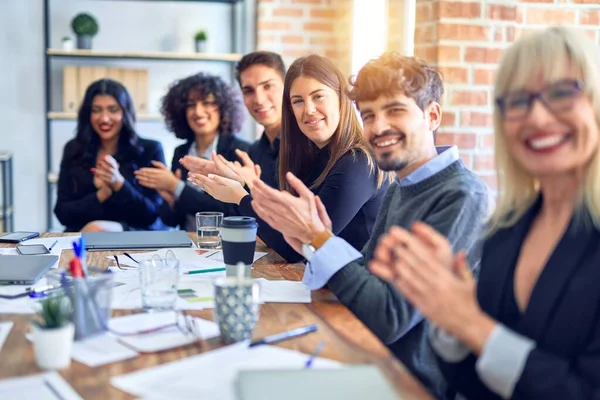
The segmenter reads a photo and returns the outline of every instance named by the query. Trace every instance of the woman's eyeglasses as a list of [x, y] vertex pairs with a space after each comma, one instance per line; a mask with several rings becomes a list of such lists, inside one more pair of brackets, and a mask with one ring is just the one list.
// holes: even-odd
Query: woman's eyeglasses
[[193, 316], [187, 315], [182, 311], [176, 310], [173, 323], [166, 324], [146, 329], [137, 330], [137, 331], [120, 332], [108, 327], [108, 331], [113, 334], [120, 337], [125, 337], [143, 335], [161, 332], [172, 328], [176, 328], [184, 335], [193, 337], [194, 341], [199, 341], [202, 339], [199, 324], [196, 324], [196, 320]]
[[496, 99], [496, 102], [504, 119], [510, 121], [515, 121], [524, 120], [529, 114], [536, 99], [539, 99], [542, 104], [550, 111], [554, 113], [564, 112], [570, 110], [573, 106], [575, 101], [579, 96], [583, 89], [583, 83], [577, 80], [565, 79], [548, 85], [539, 92], [532, 92], [523, 90], [510, 92]]

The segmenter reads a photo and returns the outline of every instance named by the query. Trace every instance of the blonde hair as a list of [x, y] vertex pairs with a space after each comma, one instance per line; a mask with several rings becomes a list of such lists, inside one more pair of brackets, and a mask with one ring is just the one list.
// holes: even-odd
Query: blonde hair
[[[563, 78], [569, 61], [584, 84], [584, 92], [591, 101], [596, 114], [596, 121], [600, 126], [600, 61], [598, 57], [600, 50], [589, 37], [572, 28], [562, 27], [551, 27], [522, 38], [515, 42], [504, 54], [497, 73], [495, 85], [494, 98], [500, 97], [512, 90], [522, 89], [529, 82], [536, 78], [536, 74], [541, 73], [545, 80], [551, 81]], [[512, 226], [536, 200], [539, 194], [539, 184], [536, 178], [523, 169], [508, 150], [503, 127], [503, 119], [497, 104], [494, 109], [495, 158], [498, 182], [498, 196], [496, 208], [490, 220], [488, 235], [501, 228]], [[587, 211], [595, 227], [600, 229], [600, 165], [598, 149], [594, 154], [578, 196], [578, 209]]]

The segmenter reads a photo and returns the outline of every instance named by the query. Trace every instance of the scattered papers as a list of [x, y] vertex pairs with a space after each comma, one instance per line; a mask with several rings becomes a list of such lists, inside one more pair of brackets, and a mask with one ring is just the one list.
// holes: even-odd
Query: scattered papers
[[96, 367], [102, 365], [137, 357], [138, 353], [122, 344], [114, 337], [107, 333], [99, 336], [92, 337], [84, 340], [74, 342], [72, 350], [72, 359], [76, 361], [91, 367]]
[[2, 398], [9, 399], [26, 399], [71, 400], [81, 400], [81, 398], [65, 380], [55, 371], [46, 373], [15, 378], [5, 379], [0, 381], [0, 393], [2, 393]]
[[[133, 334], [154, 328], [173, 324], [173, 326], [150, 333], [145, 333], [128, 336], [116, 336], [120, 342], [125, 344], [129, 347], [143, 353], [156, 352], [187, 345], [192, 343], [198, 339], [209, 339], [219, 336], [220, 332], [216, 323], [195, 317], [187, 316], [189, 325], [184, 321], [178, 321], [176, 312], [159, 312], [157, 313], [143, 313], [120, 317], [111, 319], [109, 323], [110, 330], [114, 333], [127, 334]], [[188, 327], [195, 333], [185, 331], [177, 327], [177, 323], [181, 324], [182, 329]]]
[[311, 303], [311, 292], [309, 288], [304, 285], [301, 281], [273, 280], [269, 280], [262, 278], [256, 279], [256, 281], [260, 283], [260, 299], [262, 303]]
[[39, 299], [33, 299], [27, 296], [12, 299], [2, 298], [1, 296], [11, 296], [24, 293], [27, 288], [42, 288], [48, 286], [48, 281], [46, 278], [42, 278], [33, 285], [0, 285], [0, 314], [28, 314], [35, 313]]
[[52, 247], [51, 254], [60, 256], [63, 250], [73, 250], [73, 241], [78, 241], [81, 235], [74, 235], [72, 236], [51, 237], [43, 238], [36, 238], [24, 241], [20, 244], [28, 245], [41, 244], [48, 248]]
[[[206, 278], [210, 276], [215, 277], [220, 273], [207, 273], [209, 274], [187, 275], [181, 275], [179, 283], [179, 297], [175, 305], [175, 309], [186, 310], [200, 310], [214, 307], [213, 293], [214, 291], [212, 281]], [[112, 291], [111, 305], [112, 309], [142, 309], [140, 284], [138, 271], [121, 271], [115, 272], [113, 280], [122, 285], [115, 286]], [[222, 271], [221, 275], [225, 275]]]
[[2, 347], [8, 336], [11, 330], [14, 323], [10, 321], [6, 322], [0, 322], [0, 352], [2, 348]]
[[[267, 345], [248, 348], [249, 342], [245, 341], [195, 356], [155, 367], [116, 377], [111, 379], [112, 385], [134, 396], [155, 399], [167, 399], [171, 398], [188, 399], [236, 400], [234, 383], [240, 370], [266, 369], [302, 369], [310, 355], [286, 349]], [[338, 362], [321, 358], [316, 358], [312, 368], [337, 368], [342, 365]]]
[[[193, 248], [164, 248], [156, 251], [139, 253], [129, 253], [134, 260], [124, 255], [117, 255], [120, 265], [137, 266], [137, 262], [145, 260], [150, 260], [155, 254], [164, 259], [167, 251], [171, 250], [180, 262], [180, 267], [183, 272], [195, 269], [209, 268], [224, 267], [223, 250], [208, 250]], [[255, 252], [254, 262], [267, 254], [266, 252]], [[114, 260], [114, 256], [106, 256], [106, 258]]]

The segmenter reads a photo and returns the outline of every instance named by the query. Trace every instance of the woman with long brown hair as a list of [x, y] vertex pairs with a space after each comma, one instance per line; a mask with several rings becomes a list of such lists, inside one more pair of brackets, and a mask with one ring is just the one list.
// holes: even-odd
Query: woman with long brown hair
[[[296, 60], [289, 68], [284, 82], [282, 125], [279, 161], [279, 188], [294, 193], [286, 178], [286, 173], [291, 172], [301, 180], [316, 194], [327, 209], [333, 224], [333, 233], [342, 237], [360, 251], [368, 240], [390, 178], [378, 169], [369, 151], [351, 101], [346, 92], [346, 79], [336, 66], [327, 58], [316, 55], [311, 55]], [[237, 182], [217, 176], [207, 177], [194, 173], [192, 179], [218, 200], [239, 204], [240, 214], [256, 216], [251, 203], [251, 195]], [[299, 261], [301, 257], [285, 240], [283, 235], [263, 221], [259, 221], [259, 235], [267, 245], [276, 251], [289, 262]], [[242, 177], [251, 193], [253, 181], [257, 178], [254, 166], [248, 157], [241, 157], [245, 162], [244, 166], [228, 164], [234, 171]]]

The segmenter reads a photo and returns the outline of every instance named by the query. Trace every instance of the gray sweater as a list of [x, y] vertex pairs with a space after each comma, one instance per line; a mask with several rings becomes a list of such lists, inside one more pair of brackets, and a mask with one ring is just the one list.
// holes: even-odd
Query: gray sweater
[[466, 249], [470, 264], [474, 269], [478, 267], [481, 248], [479, 238], [491, 205], [488, 188], [478, 176], [468, 170], [459, 159], [436, 174], [414, 185], [404, 186], [394, 183], [388, 189], [375, 223], [371, 237], [362, 251], [363, 257], [348, 264], [334, 275], [328, 282], [328, 286], [341, 302], [347, 306], [363, 323], [379, 337], [411, 372], [437, 397], [448, 398], [446, 386], [428, 342], [426, 322], [416, 309], [389, 283], [372, 274], [366, 264], [372, 259], [379, 237], [395, 225], [409, 229], [414, 221], [423, 221], [447, 237], [455, 251]]

